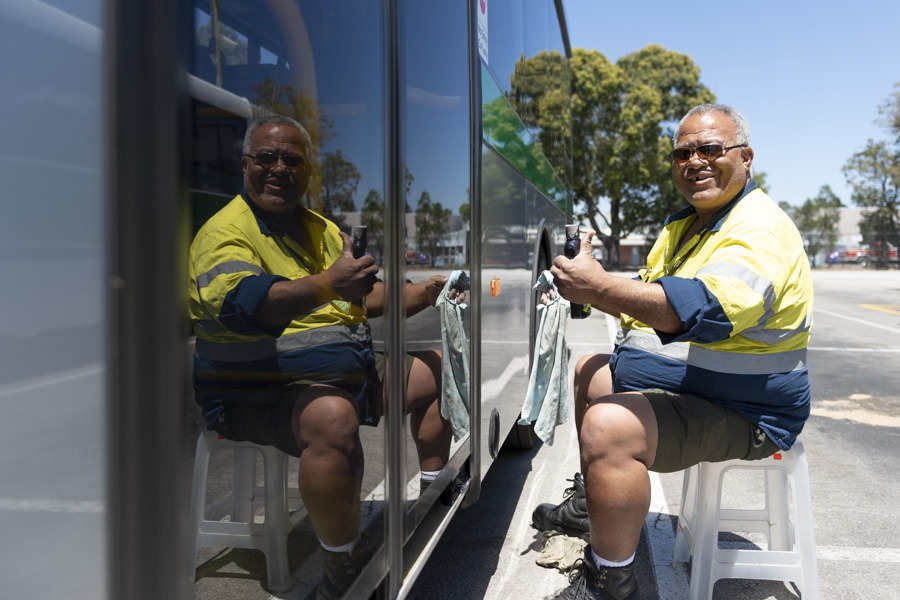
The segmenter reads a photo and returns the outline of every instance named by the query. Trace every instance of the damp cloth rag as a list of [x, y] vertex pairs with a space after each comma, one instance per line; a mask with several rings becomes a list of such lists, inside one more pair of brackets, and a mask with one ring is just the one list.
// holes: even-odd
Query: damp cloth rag
[[[458, 440], [469, 431], [469, 353], [468, 342], [463, 323], [462, 315], [467, 305], [458, 301], [459, 293], [470, 289], [470, 279], [464, 271], [457, 270], [452, 272], [448, 280], [435, 303], [440, 314], [442, 350], [442, 391], [441, 414], [443, 418], [450, 422], [454, 439]], [[456, 297], [450, 298], [451, 290], [456, 290]]]
[[558, 569], [562, 573], [569, 571], [577, 560], [583, 558], [585, 554], [586, 541], [578, 537], [569, 536], [557, 531], [552, 530], [541, 532], [542, 549], [535, 559], [536, 564], [545, 567]]
[[539, 323], [532, 366], [525, 400], [521, 410], [519, 424], [524, 425], [534, 422], [535, 434], [545, 443], [552, 445], [556, 426], [565, 423], [569, 417], [568, 390], [568, 354], [565, 336], [568, 317], [570, 310], [568, 303], [563, 301], [554, 283], [552, 273], [546, 269], [540, 275], [533, 289], [542, 293], [546, 300], [537, 307]]

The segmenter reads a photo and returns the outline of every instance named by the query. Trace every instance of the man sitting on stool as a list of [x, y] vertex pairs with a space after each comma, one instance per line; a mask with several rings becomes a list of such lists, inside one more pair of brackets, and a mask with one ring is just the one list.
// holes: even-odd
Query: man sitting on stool
[[674, 184], [691, 205], [670, 217], [647, 257], [647, 266], [636, 279], [612, 276], [591, 255], [591, 231], [582, 240], [580, 254], [573, 259], [557, 256], [551, 271], [561, 296], [621, 318], [621, 330], [612, 354], [583, 356], [575, 367], [574, 394], [582, 473], [561, 506], [541, 505], [534, 511], [533, 522], [540, 529], [555, 529], [590, 537], [584, 559], [558, 599], [638, 599], [638, 583], [634, 573], [634, 557], [651, 498], [648, 471], [675, 472], [704, 461], [761, 459], [792, 445], [810, 413], [810, 391], [806, 358], [812, 315], [812, 280], [803, 241], [793, 222], [756, 184], [751, 176], [752, 151], [746, 120], [734, 109], [720, 105], [699, 105], [687, 113], [675, 131], [672, 165]]

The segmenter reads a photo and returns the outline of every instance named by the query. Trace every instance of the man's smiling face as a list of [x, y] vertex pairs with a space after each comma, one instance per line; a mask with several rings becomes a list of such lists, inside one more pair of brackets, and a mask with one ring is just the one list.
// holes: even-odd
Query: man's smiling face
[[[696, 152], [686, 161], [673, 160], [672, 168], [675, 186], [695, 208], [702, 222], [708, 221], [717, 211], [742, 190], [746, 183], [753, 157], [753, 149], [747, 148], [732, 148], [717, 157], [701, 158]], [[695, 148], [707, 144], [718, 144], [726, 147], [736, 145], [735, 137], [738, 130], [730, 117], [720, 111], [690, 116], [683, 124], [674, 148]]]
[[309, 173], [305, 162], [309, 159], [304, 155], [302, 134], [294, 128], [282, 123], [266, 123], [254, 132], [250, 139], [250, 154], [254, 156], [264, 153], [298, 156], [302, 159], [300, 167], [290, 168], [280, 159], [267, 166], [249, 156], [244, 156], [241, 161], [244, 178], [244, 186], [248, 196], [259, 207], [268, 213], [285, 214], [294, 210], [306, 190], [309, 178]]

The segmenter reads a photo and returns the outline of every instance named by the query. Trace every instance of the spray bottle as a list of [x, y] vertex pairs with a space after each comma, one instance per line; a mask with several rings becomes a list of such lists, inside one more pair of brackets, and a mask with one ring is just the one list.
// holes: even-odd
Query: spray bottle
[[[566, 234], [566, 241], [564, 247], [564, 253], [567, 258], [572, 259], [576, 257], [580, 250], [580, 237], [577, 224], [568, 224], [565, 226]], [[591, 306], [589, 305], [570, 303], [570, 316], [574, 319], [583, 319], [589, 316], [591, 311]]]
[[[358, 259], [365, 255], [367, 247], [367, 227], [360, 225], [352, 227], [352, 241], [351, 252], [354, 259]], [[364, 306], [364, 298], [354, 301], [351, 303], [360, 306]]]

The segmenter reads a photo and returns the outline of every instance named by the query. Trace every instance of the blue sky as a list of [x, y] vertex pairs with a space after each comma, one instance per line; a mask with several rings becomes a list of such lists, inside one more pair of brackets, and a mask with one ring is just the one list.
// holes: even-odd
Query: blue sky
[[845, 204], [850, 204], [850, 192], [840, 169], [852, 154], [862, 149], [868, 139], [887, 139], [887, 131], [876, 124], [877, 108], [894, 92], [894, 84], [900, 81], [900, 3], [895, 0], [841, 2], [796, 2], [791, 0], [723, 3], [645, 2], [606, 2], [599, 0], [563, 0], [572, 47], [595, 49], [614, 61], [651, 43], [688, 55], [701, 69], [701, 82], [715, 93], [719, 102], [731, 105], [743, 113], [751, 125], [751, 144], [755, 150], [754, 168], [766, 172], [771, 197], [798, 206], [818, 193], [820, 186], [828, 183]]

